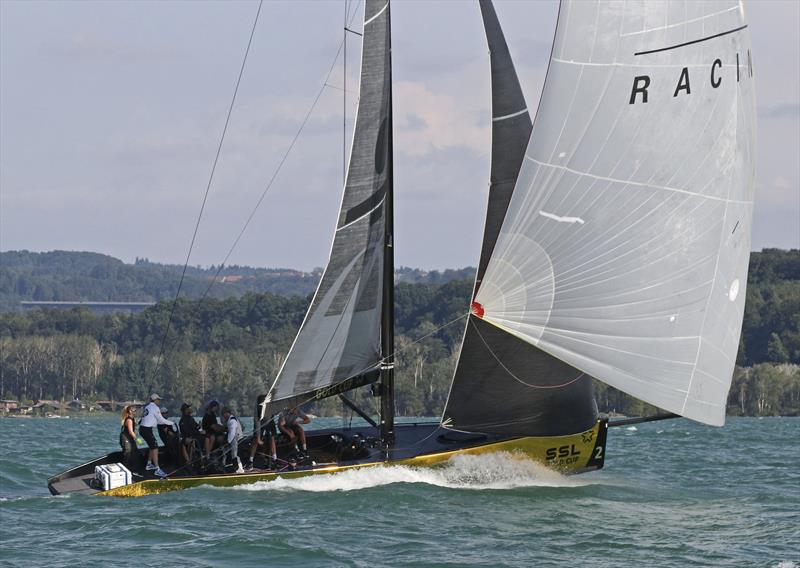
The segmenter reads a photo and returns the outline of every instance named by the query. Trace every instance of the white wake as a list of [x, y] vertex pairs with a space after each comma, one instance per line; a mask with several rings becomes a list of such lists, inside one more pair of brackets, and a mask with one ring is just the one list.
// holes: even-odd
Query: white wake
[[535, 462], [518, 458], [506, 453], [495, 453], [476, 456], [468, 455], [457, 455], [444, 464], [434, 467], [378, 466], [327, 474], [321, 474], [295, 479], [279, 478], [273, 481], [265, 481], [233, 487], [238, 490], [255, 491], [268, 490], [321, 492], [350, 491], [401, 483], [431, 485], [445, 488], [481, 490], [500, 490], [524, 487], [580, 487], [594, 484], [589, 481], [564, 476]]

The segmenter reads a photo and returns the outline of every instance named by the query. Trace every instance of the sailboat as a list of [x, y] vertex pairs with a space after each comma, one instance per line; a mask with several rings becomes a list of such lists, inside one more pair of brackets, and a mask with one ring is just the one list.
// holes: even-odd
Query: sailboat
[[[506, 452], [510, 459], [525, 457], [567, 474], [603, 468], [609, 421], [598, 414], [591, 382], [596, 379], [667, 411], [705, 424], [722, 425], [741, 330], [749, 254], [754, 181], [755, 121], [753, 66], [745, 13], [739, 1], [697, 2], [562, 1], [543, 92], [533, 120], [491, 0], [479, 0], [490, 53], [492, 97], [491, 180], [481, 253], [464, 338], [442, 419], [432, 423], [398, 423], [394, 417], [393, 182], [392, 86], [390, 1], [366, 0], [364, 10], [360, 96], [348, 169], [330, 259], [297, 336], [269, 391], [260, 397], [255, 417], [262, 425], [284, 409], [337, 395], [369, 425], [308, 431], [309, 460], [279, 472], [260, 461], [250, 473], [194, 475], [175, 473], [163, 479], [144, 479], [103, 492], [92, 486], [95, 466], [122, 461], [118, 451], [50, 478], [50, 492], [137, 496], [208, 484], [226, 486], [393, 464], [428, 466], [444, 462], [456, 455]], [[381, 405], [377, 421], [346, 395], [369, 384]]]

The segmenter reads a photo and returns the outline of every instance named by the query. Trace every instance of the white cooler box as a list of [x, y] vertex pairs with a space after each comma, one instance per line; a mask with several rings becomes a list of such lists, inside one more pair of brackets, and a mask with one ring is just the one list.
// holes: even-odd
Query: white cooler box
[[125, 466], [119, 463], [109, 464], [100, 465], [95, 467], [95, 478], [99, 487], [102, 487], [103, 491], [127, 485], [132, 482], [132, 474]]

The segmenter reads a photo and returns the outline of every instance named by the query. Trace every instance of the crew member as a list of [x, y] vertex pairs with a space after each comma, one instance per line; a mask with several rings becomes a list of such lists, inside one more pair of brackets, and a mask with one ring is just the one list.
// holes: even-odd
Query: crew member
[[[157, 430], [160, 438], [166, 450], [171, 462], [175, 464], [180, 464], [181, 456], [181, 444], [178, 432], [178, 428], [177, 424], [173, 423], [171, 425], [165, 424], [157, 424]], [[167, 408], [161, 406], [160, 410], [163, 418], [168, 420], [169, 414]]]
[[199, 426], [193, 416], [193, 407], [187, 403], [181, 404], [181, 417], [179, 423], [179, 427], [182, 440], [181, 448], [182, 456], [185, 462], [189, 464], [193, 463], [196, 444], [202, 444], [204, 432]]
[[202, 429], [205, 433], [204, 445], [205, 459], [209, 463], [211, 451], [216, 447], [221, 446], [224, 442], [224, 437], [225, 429], [218, 421], [219, 402], [215, 400], [211, 400], [208, 404], [202, 420]]
[[138, 450], [136, 438], [135, 425], [135, 406], [128, 405], [123, 408], [121, 415], [121, 429], [119, 438], [119, 442], [123, 452], [123, 462], [126, 467], [133, 472], [139, 472], [141, 465], [141, 456]]
[[159, 406], [161, 401], [160, 395], [153, 393], [150, 397], [150, 402], [145, 406], [142, 419], [140, 423], [139, 430], [142, 437], [148, 445], [150, 462], [146, 466], [146, 470], [154, 470], [155, 476], [164, 477], [167, 475], [159, 466], [158, 457], [158, 446], [152, 428], [159, 424], [164, 424], [174, 426], [174, 423], [164, 418], [161, 414]]
[[273, 465], [277, 459], [276, 444], [275, 440], [277, 433], [274, 421], [271, 419], [267, 421], [262, 419], [263, 407], [266, 396], [261, 394], [257, 399], [254, 414], [254, 435], [250, 446], [248, 463], [245, 469], [251, 471], [254, 467], [254, 459], [259, 447], [264, 445], [265, 440], [269, 440], [271, 462], [268, 467]]
[[281, 413], [278, 424], [280, 430], [289, 437], [289, 441], [294, 444], [294, 449], [299, 452], [298, 445], [298, 439], [301, 444], [303, 454], [307, 453], [306, 436], [303, 428], [301, 424], [308, 424], [312, 420], [297, 406], [285, 410]]
[[231, 409], [226, 407], [222, 412], [224, 421], [227, 429], [226, 448], [230, 455], [232, 463], [236, 466], [236, 473], [245, 473], [241, 461], [238, 456], [238, 446], [242, 436], [242, 428], [240, 423], [237, 418], [233, 415]]

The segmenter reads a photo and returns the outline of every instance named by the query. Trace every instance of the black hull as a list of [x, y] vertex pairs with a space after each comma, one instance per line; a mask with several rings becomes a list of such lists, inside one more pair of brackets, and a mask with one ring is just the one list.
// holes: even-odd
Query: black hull
[[[243, 474], [227, 473], [221, 470], [202, 473], [173, 461], [165, 448], [161, 448], [159, 458], [162, 468], [170, 475], [164, 479], [156, 479], [150, 471], [134, 471], [134, 483], [104, 492], [93, 485], [95, 465], [122, 462], [122, 452], [114, 452], [50, 478], [47, 486], [53, 495], [68, 494], [98, 494], [124, 496], [136, 496], [181, 489], [202, 485], [230, 486], [284, 477], [288, 478], [336, 472], [349, 469], [387, 465], [433, 466], [445, 462], [454, 455], [500, 452], [537, 461], [557, 471], [570, 474], [599, 469], [604, 465], [607, 422], [603, 420], [594, 425], [592, 429], [569, 436], [527, 437], [508, 438], [489, 434], [455, 431], [434, 423], [397, 424], [395, 428], [396, 444], [389, 452], [380, 446], [375, 428], [333, 428], [309, 431], [307, 435], [309, 459], [295, 460], [293, 447], [279, 447], [277, 464], [269, 464], [265, 455], [257, 455], [254, 470]], [[249, 441], [244, 441], [240, 448], [239, 456], [248, 456]], [[144, 461], [146, 449], [141, 452]]]

